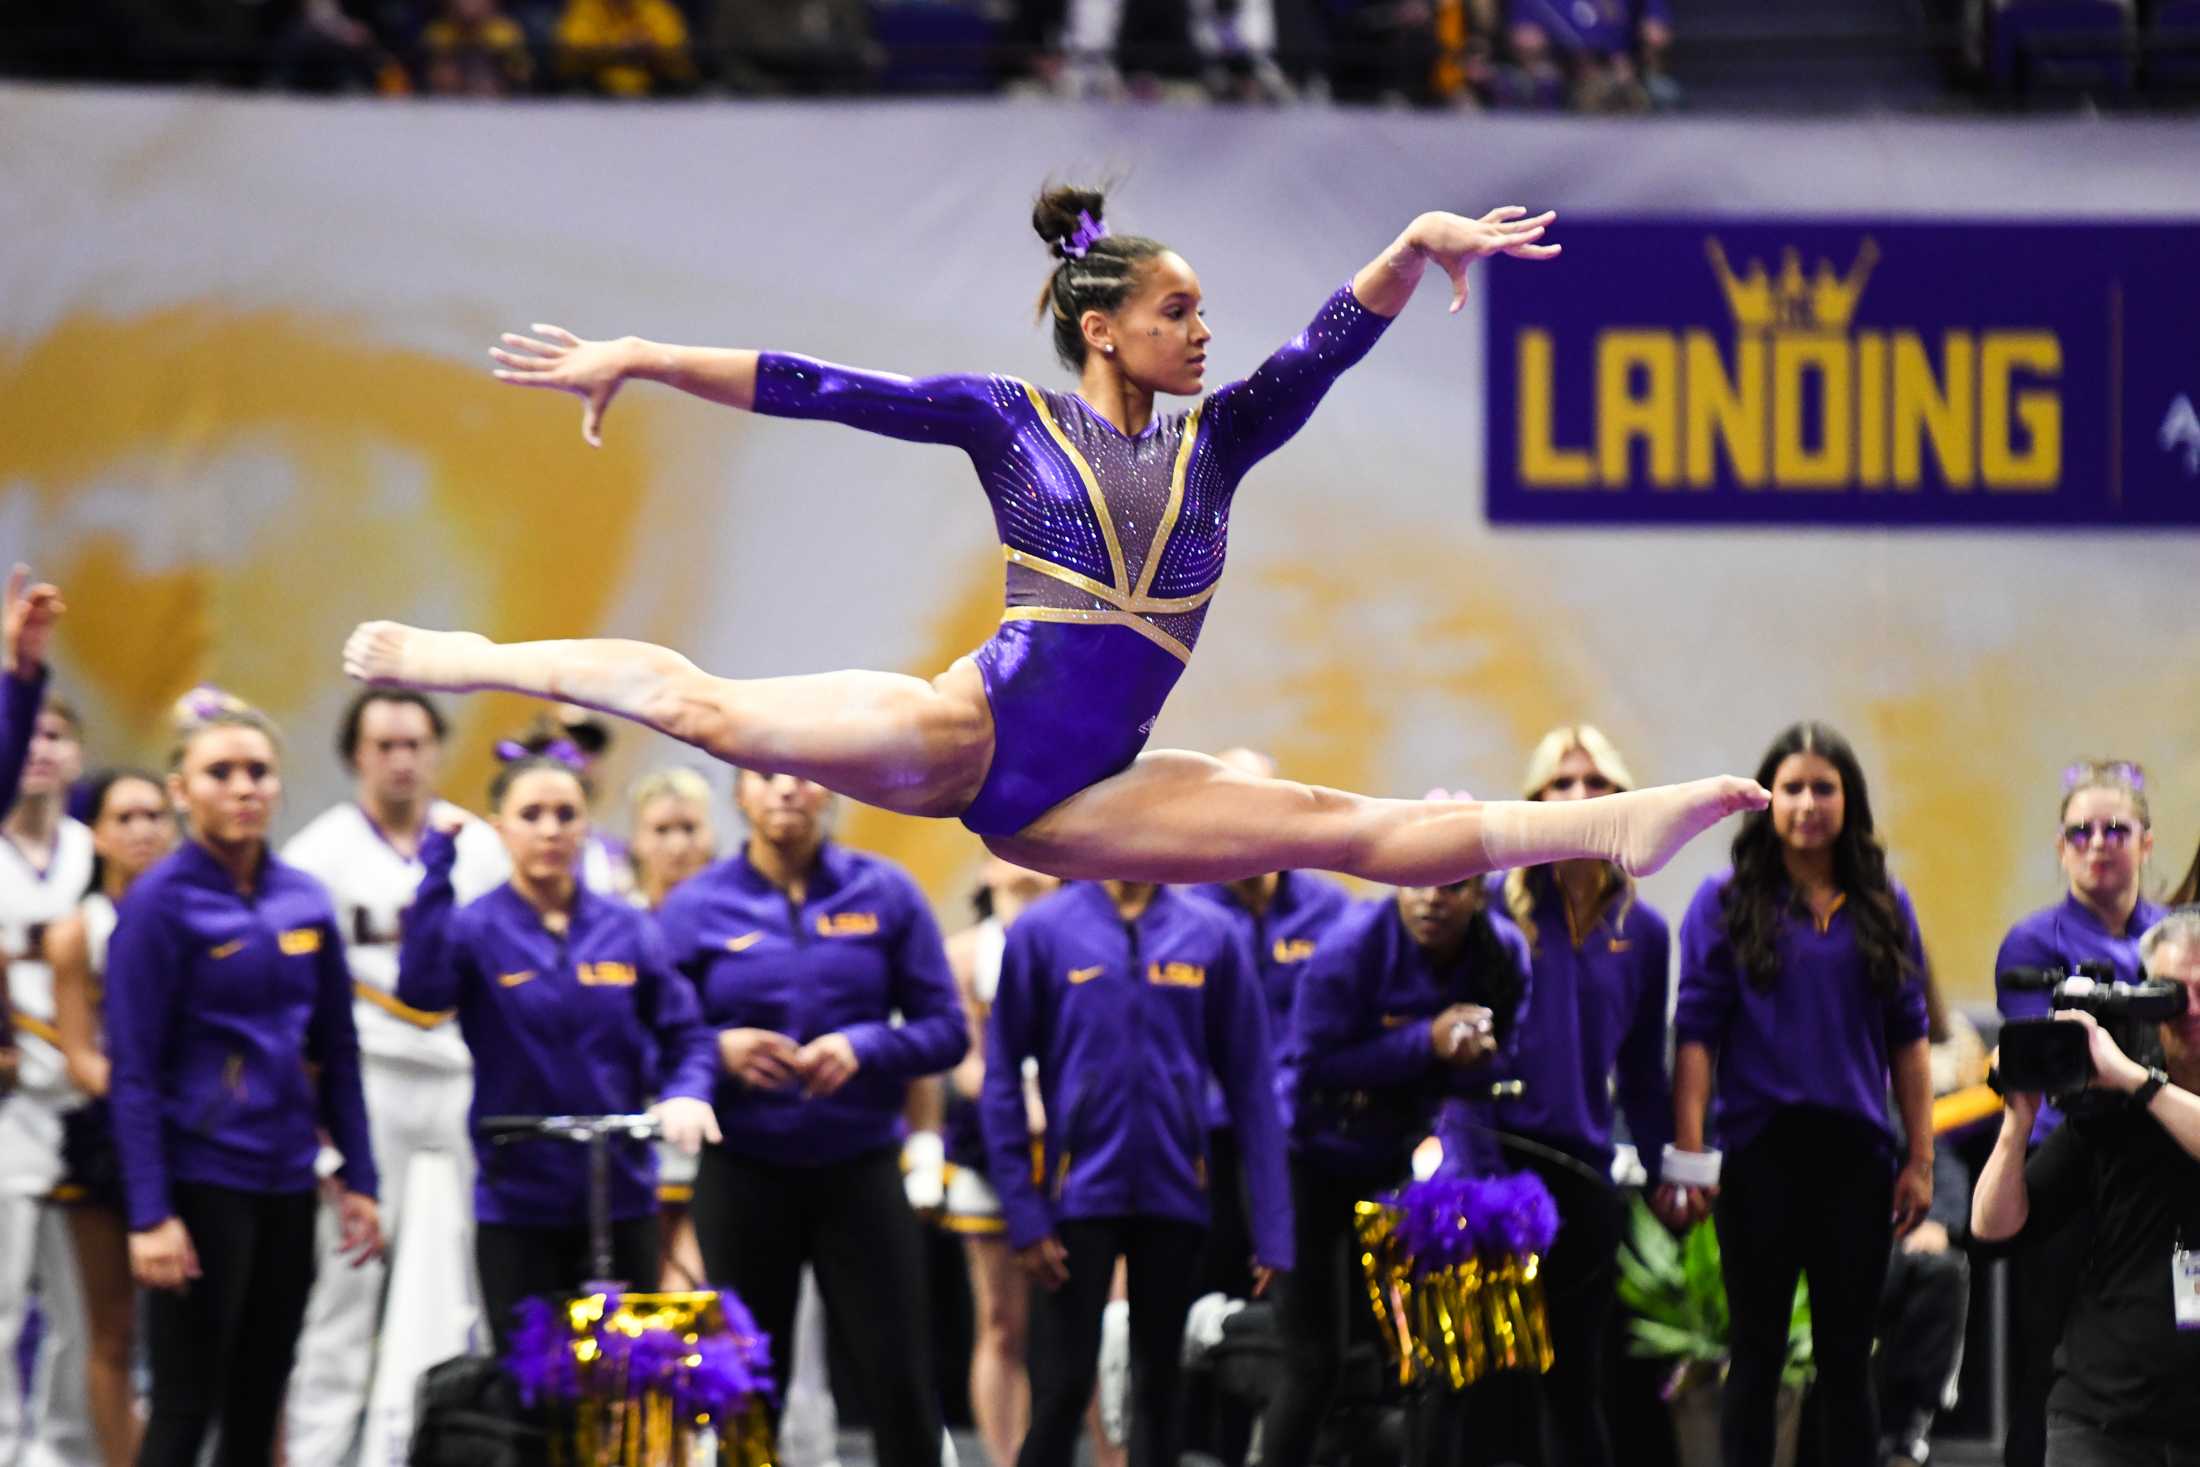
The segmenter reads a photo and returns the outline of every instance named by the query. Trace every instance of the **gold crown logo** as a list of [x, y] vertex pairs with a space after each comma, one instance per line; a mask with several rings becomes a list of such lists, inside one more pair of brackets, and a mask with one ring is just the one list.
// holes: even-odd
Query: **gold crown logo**
[[1875, 240], [1867, 235], [1846, 275], [1837, 272], [1830, 260], [1819, 258], [1814, 276], [1806, 280], [1799, 251], [1791, 246], [1783, 251], [1780, 272], [1775, 278], [1761, 260], [1751, 259], [1742, 275], [1735, 274], [1717, 237], [1706, 237], [1706, 251], [1738, 330], [1846, 332], [1879, 254]]

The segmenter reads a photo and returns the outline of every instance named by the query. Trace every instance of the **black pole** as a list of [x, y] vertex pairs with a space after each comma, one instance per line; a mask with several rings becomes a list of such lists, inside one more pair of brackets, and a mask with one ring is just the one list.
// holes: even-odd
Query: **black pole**
[[589, 1138], [590, 1158], [590, 1222], [593, 1275], [591, 1282], [602, 1283], [610, 1282], [612, 1263], [608, 1161], [610, 1135], [599, 1125], [591, 1131]]

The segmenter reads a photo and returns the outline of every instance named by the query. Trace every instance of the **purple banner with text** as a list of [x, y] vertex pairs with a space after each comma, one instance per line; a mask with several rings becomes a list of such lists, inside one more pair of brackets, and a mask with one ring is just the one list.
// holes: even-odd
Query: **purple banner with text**
[[1484, 297], [1489, 332], [1488, 515], [1492, 523], [2200, 527], [2200, 225], [1915, 224], [1878, 221], [1659, 221], [1565, 223], [1561, 262], [1498, 267]]

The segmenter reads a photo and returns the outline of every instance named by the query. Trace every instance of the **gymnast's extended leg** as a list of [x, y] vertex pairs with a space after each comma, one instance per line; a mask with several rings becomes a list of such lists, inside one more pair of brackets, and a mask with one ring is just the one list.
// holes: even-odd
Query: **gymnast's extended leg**
[[597, 639], [499, 644], [473, 633], [429, 631], [373, 621], [355, 630], [344, 647], [344, 671], [363, 682], [447, 691], [501, 690], [584, 705], [644, 724], [740, 767], [809, 778], [853, 799], [907, 815], [954, 816], [966, 808], [984, 780], [994, 744], [991, 714], [976, 667], [964, 658], [932, 682], [897, 674], [861, 671], [756, 679], [725, 679], [706, 673], [678, 652], [640, 641]]
[[1570, 802], [1388, 800], [1240, 773], [1204, 755], [1163, 750], [1143, 755], [1130, 768], [1062, 802], [1013, 837], [989, 839], [988, 846], [1006, 859], [1070, 879], [1107, 878], [1176, 883], [1213, 882], [1284, 869], [1325, 869], [1402, 887], [1449, 884], [1488, 871], [1572, 858], [1610, 859], [1637, 876], [1660, 869], [1691, 838], [1733, 813], [1766, 806], [1769, 794], [1752, 780], [1724, 777]]

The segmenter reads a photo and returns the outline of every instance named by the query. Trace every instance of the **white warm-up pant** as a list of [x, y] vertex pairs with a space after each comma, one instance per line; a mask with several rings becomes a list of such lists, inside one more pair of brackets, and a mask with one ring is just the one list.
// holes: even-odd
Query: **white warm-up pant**
[[[99, 1467], [101, 1459], [88, 1417], [86, 1362], [87, 1330], [77, 1266], [63, 1211], [41, 1198], [60, 1179], [58, 1114], [20, 1093], [0, 1106], [0, 1189], [0, 1225], [0, 1467]], [[42, 1323], [41, 1341], [28, 1385], [28, 1412], [15, 1365], [34, 1296]]]
[[[1188, 0], [1190, 36], [1200, 56], [1211, 61], [1225, 58], [1270, 56], [1276, 48], [1275, 0], [1238, 0], [1229, 18], [1221, 16], [1218, 0]], [[1066, 48], [1079, 68], [1103, 68], [1113, 62], [1120, 37], [1125, 0], [1070, 0], [1067, 22]]]
[[[290, 1462], [338, 1467], [351, 1459], [372, 1380], [387, 1271], [381, 1261], [358, 1268], [339, 1254], [340, 1222], [333, 1208], [324, 1205], [319, 1223], [319, 1261], [286, 1403], [286, 1446]], [[434, 1150], [448, 1154], [458, 1167], [464, 1196], [470, 1199], [475, 1168], [467, 1117], [472, 1091], [472, 1074], [365, 1055], [363, 1062], [363, 1087], [379, 1184], [379, 1210], [386, 1243], [394, 1242], [404, 1224], [404, 1186], [415, 1153]], [[435, 1241], [463, 1260], [471, 1298], [478, 1300], [470, 1222], [462, 1218], [454, 1236]]]

